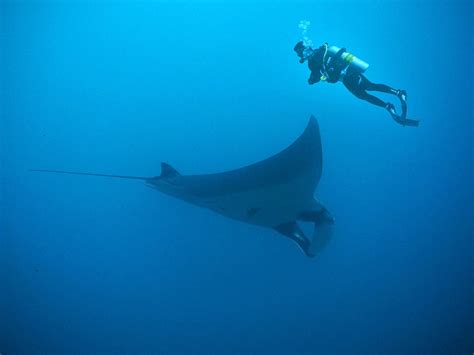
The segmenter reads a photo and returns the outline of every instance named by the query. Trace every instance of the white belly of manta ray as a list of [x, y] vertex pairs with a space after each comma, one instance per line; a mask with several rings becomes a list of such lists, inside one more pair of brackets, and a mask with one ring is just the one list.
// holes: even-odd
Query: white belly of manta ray
[[[196, 200], [193, 203], [211, 210], [226, 217], [252, 224], [272, 228], [286, 222], [290, 222], [298, 219], [299, 214], [304, 210], [309, 210], [314, 208], [314, 200], [307, 191], [296, 191], [294, 183], [290, 184], [283, 184], [268, 186], [264, 189], [252, 190], [247, 190], [228, 194], [210, 199]], [[297, 180], [304, 180], [306, 177], [302, 177]], [[306, 184], [296, 184], [298, 186], [303, 186]]]

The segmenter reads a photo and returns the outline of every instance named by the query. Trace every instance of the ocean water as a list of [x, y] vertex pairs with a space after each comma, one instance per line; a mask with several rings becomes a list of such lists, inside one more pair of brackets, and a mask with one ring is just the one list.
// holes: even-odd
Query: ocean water
[[[469, 354], [474, 351], [473, 190], [473, 65], [473, 3], [466, 1], [245, 1], [39, 2], [1, 1], [0, 232], [0, 351], [1, 355], [42, 353], [279, 354]], [[315, 193], [336, 219], [334, 238], [319, 256], [307, 259], [292, 242], [273, 231], [234, 221], [153, 191], [138, 181], [32, 173], [28, 169], [56, 169], [142, 176], [160, 175], [160, 162], [168, 162], [185, 175], [224, 171], [259, 161], [285, 148], [302, 132], [311, 113], [319, 119], [324, 159], [323, 174]], [[308, 67], [299, 63], [292, 46], [301, 38], [300, 20], [312, 22], [306, 34], [316, 45], [325, 42], [344, 47], [370, 64], [366, 77], [408, 91], [409, 116], [422, 120], [419, 128], [397, 126], [385, 111], [355, 98], [340, 84], [307, 85]]]

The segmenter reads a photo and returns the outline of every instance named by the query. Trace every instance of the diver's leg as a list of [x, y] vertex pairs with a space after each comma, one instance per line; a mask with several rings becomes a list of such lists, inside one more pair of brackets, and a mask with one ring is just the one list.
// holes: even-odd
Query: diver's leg
[[374, 96], [369, 94], [365, 91], [367, 83], [365, 77], [361, 76], [346, 76], [343, 81], [344, 86], [353, 94], [360, 99], [367, 101], [377, 106], [387, 108], [387, 103], [380, 99]]
[[365, 90], [369, 90], [382, 89], [377, 91], [386, 92], [383, 90], [395, 90], [387, 86], [380, 84], [372, 84], [364, 75], [349, 75], [344, 78], [343, 83], [349, 91], [350, 91], [357, 97], [378, 106], [383, 107], [388, 111], [393, 119], [398, 123], [404, 126], [418, 126], [419, 121], [406, 118], [407, 109], [406, 104], [406, 92], [403, 90], [396, 90], [396, 93], [390, 92], [398, 96], [401, 102], [402, 108], [402, 114], [398, 116], [394, 105], [389, 102], [385, 102], [372, 95], [368, 94]]
[[398, 94], [399, 90], [393, 88], [389, 86], [382, 84], [378, 84], [370, 82], [367, 78], [368, 83], [366, 87], [366, 90], [369, 91], [377, 91], [391, 94], [396, 95]]
[[387, 107], [387, 103], [380, 99], [364, 91], [356, 95], [356, 96], [363, 100], [367, 101], [377, 106], [386, 108]]
[[363, 75], [361, 74], [362, 79], [364, 82], [365, 90], [370, 91], [377, 91], [392, 94], [397, 96], [402, 100], [406, 101], [406, 91], [404, 90], [399, 89], [395, 89], [387, 85], [383, 84], [374, 83], [369, 80]]
[[380, 84], [375, 84], [369, 81], [365, 76], [361, 75], [365, 85], [366, 90], [372, 91], [376, 91], [389, 93], [397, 96], [400, 100], [402, 111], [400, 115], [396, 113], [395, 106], [391, 103], [387, 103], [385, 107], [395, 121], [400, 124], [404, 126], [419, 126], [419, 120], [408, 119], [406, 118], [407, 114], [407, 94], [405, 90], [398, 89], [394, 89], [386, 85]]

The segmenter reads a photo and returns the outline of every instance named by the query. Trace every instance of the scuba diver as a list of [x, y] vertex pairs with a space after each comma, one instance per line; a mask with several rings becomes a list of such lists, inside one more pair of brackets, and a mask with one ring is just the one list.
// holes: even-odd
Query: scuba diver
[[[308, 83], [312, 85], [321, 81], [325, 81], [329, 83], [334, 83], [341, 81], [348, 90], [354, 95], [360, 99], [367, 101], [377, 106], [385, 108], [396, 122], [404, 126], [418, 126], [420, 121], [406, 118], [407, 108], [407, 95], [405, 90], [395, 89], [383, 84], [375, 84], [368, 80], [363, 74], [369, 66], [368, 64], [347, 52], [345, 48], [339, 48], [335, 46], [330, 47], [326, 42], [317, 49], [313, 49], [300, 41], [295, 45], [294, 50], [300, 58], [300, 63], [308, 62], [308, 66], [311, 72]], [[367, 91], [376, 91], [391, 94], [396, 96], [400, 99], [402, 110], [401, 115], [398, 115], [394, 105], [389, 102], [385, 102], [377, 97], [368, 93]]]

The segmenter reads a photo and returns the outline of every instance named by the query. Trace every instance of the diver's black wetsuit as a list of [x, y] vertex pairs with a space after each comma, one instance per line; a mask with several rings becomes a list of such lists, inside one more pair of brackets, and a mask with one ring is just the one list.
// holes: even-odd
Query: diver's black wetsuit
[[[326, 76], [327, 83], [334, 83], [338, 82], [346, 65], [340, 59], [346, 48], [341, 48], [337, 54], [331, 59], [326, 57], [327, 44], [313, 51], [306, 59], [308, 62], [308, 67], [311, 72], [308, 82], [311, 85], [317, 83], [321, 80], [321, 75]], [[386, 85], [373, 83], [367, 79], [364, 75], [347, 68], [346, 72], [342, 80], [345, 87], [354, 95], [359, 98], [381, 107], [387, 108], [388, 103], [366, 92], [368, 91], [377, 91], [397, 95], [399, 91]]]
[[308, 82], [311, 85], [316, 83], [320, 81], [322, 70], [323, 72], [323, 63], [326, 51], [325, 46], [321, 46], [316, 50], [314, 50], [310, 57], [307, 58], [308, 62], [308, 67], [311, 73]]
[[[406, 118], [407, 111], [406, 96], [406, 90], [398, 90], [383, 84], [375, 84], [370, 81], [358, 70], [356, 70], [347, 63], [351, 63], [351, 59], [347, 60], [347, 54], [344, 60], [342, 56], [347, 49], [343, 48], [339, 49], [334, 55], [327, 55], [328, 49], [327, 42], [314, 51], [311, 47], [305, 45], [302, 40], [295, 45], [294, 50], [300, 58], [300, 63], [308, 62], [308, 66], [311, 72], [308, 82], [311, 85], [323, 80], [329, 83], [335, 83], [341, 80], [346, 88], [354, 95], [358, 98], [366, 101], [377, 106], [385, 108], [396, 122], [404, 126], [418, 126], [420, 121]], [[394, 104], [382, 100], [370, 94], [366, 91], [376, 91], [391, 94], [397, 96], [400, 100], [402, 110], [401, 114], [397, 114]]]
[[386, 85], [382, 84], [375, 84], [370, 81], [362, 74], [352, 72], [352, 74], [349, 69], [342, 81], [345, 87], [353, 94], [357, 97], [361, 99], [365, 100], [375, 105], [382, 107], [386, 107], [387, 103], [380, 99], [366, 92], [368, 91], [377, 91], [397, 95], [398, 90], [392, 88]]

